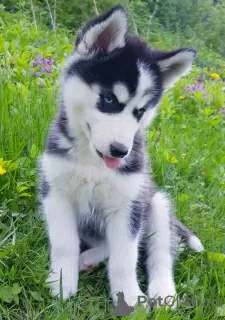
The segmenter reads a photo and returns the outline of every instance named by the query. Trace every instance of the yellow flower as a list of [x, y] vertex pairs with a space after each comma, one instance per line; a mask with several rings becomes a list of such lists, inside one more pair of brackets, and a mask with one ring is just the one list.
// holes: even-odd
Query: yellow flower
[[175, 156], [170, 155], [167, 151], [165, 154], [165, 156], [166, 160], [171, 163], [174, 164], [178, 163], [178, 161]]
[[5, 162], [2, 157], [1, 159], [0, 157], [0, 175], [2, 175], [6, 173], [7, 171], [3, 168], [4, 166]]
[[219, 79], [220, 78], [219, 74], [215, 73], [213, 73], [212, 75], [211, 73], [211, 78], [214, 79]]
[[180, 96], [180, 100], [184, 100], [186, 98], [184, 96]]
[[0, 175], [4, 175], [7, 171], [0, 165]]

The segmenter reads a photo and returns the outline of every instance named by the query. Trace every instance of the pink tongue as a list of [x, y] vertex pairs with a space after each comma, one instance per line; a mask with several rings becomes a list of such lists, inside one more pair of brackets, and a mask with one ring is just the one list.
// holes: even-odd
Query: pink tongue
[[118, 168], [120, 164], [120, 159], [116, 158], [112, 158], [105, 155], [103, 155], [103, 158], [104, 162], [107, 167], [112, 169], [114, 168]]

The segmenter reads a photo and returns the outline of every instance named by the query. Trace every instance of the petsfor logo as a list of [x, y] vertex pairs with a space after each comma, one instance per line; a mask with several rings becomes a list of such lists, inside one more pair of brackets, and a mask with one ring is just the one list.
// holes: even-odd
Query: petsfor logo
[[[161, 297], [153, 298], [148, 299], [146, 296], [138, 296], [137, 299], [137, 305], [140, 306], [147, 305], [150, 309], [156, 306], [163, 307], [161, 306], [167, 307], [171, 307], [180, 305], [184, 307], [188, 307], [193, 306], [191, 307], [202, 306], [216, 306], [217, 308], [217, 313], [221, 311], [219, 306], [224, 304], [224, 301], [222, 301], [217, 296], [216, 298], [212, 296], [208, 299], [204, 299], [204, 301], [200, 300], [196, 297], [194, 296], [190, 296], [182, 297], [182, 299], [179, 299], [179, 297], [168, 296], [164, 298]], [[119, 292], [116, 294], [118, 298], [116, 307], [115, 307], [113, 315], [118, 316], [129, 316], [134, 311], [134, 307], [127, 304], [124, 298], [124, 294], [123, 292]]]
[[134, 311], [134, 307], [128, 305], [125, 301], [124, 297], [124, 293], [123, 292], [119, 292], [116, 294], [118, 298], [117, 300], [117, 304], [113, 315], [118, 316], [128, 316]]
[[[148, 304], [147, 305], [151, 308], [152, 308], [157, 305], [159, 306], [163, 306], [172, 307], [176, 302], [173, 296], [169, 296], [165, 298], [164, 299], [160, 297], [148, 299], [147, 298], [146, 296], [138, 296], [137, 299], [137, 305], [139, 306]], [[119, 316], [128, 316], [134, 311], [134, 307], [127, 304], [124, 298], [124, 294], [123, 292], [119, 292], [116, 294], [118, 298], [117, 300], [117, 304], [114, 310], [114, 314], [112, 315]]]

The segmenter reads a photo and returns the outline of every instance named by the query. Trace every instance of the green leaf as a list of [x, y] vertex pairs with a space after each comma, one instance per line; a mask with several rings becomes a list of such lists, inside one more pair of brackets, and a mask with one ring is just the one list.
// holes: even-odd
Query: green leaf
[[38, 156], [39, 152], [38, 147], [34, 144], [32, 144], [31, 151], [31, 158], [34, 159]]
[[30, 188], [26, 186], [19, 186], [21, 187], [17, 187], [17, 191], [20, 193], [21, 193], [26, 190]]
[[43, 301], [43, 298], [42, 298], [40, 293], [37, 291], [30, 291], [33, 298], [37, 301]]
[[5, 286], [1, 288], [0, 292], [0, 296], [2, 300], [8, 303], [11, 303], [13, 299], [12, 288], [11, 286]]
[[5, 251], [0, 251], [0, 258], [3, 257], [7, 256], [9, 254]]
[[5, 229], [6, 228], [6, 224], [5, 224], [0, 221], [0, 230]]
[[182, 201], [187, 201], [189, 197], [188, 196], [187, 194], [183, 193], [179, 193], [178, 196], [179, 200]]
[[20, 193], [19, 196], [22, 197], [32, 197], [32, 195], [28, 193]]
[[225, 316], [225, 305], [220, 306], [216, 307], [216, 315], [223, 317]]
[[19, 305], [19, 299], [18, 295], [14, 295], [13, 298], [16, 305]]
[[22, 290], [22, 289], [19, 285], [18, 283], [14, 283], [12, 288], [12, 292], [14, 295], [18, 295]]
[[17, 202], [16, 201], [12, 201], [10, 204], [10, 207], [13, 212], [18, 212], [19, 211], [19, 207]]
[[13, 171], [17, 169], [18, 168], [18, 164], [14, 162], [13, 163], [10, 159], [10, 161], [5, 161], [4, 164], [7, 171]]
[[218, 262], [223, 262], [225, 259], [225, 255], [221, 253], [215, 252], [207, 252], [206, 255], [207, 253], [207, 258], [210, 260]]

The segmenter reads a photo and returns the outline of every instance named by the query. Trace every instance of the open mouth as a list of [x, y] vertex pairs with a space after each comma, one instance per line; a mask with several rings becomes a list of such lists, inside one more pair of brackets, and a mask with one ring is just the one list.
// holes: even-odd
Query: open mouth
[[118, 168], [120, 165], [121, 158], [115, 158], [107, 156], [103, 154], [96, 149], [97, 154], [102, 158], [105, 164], [108, 168], [113, 169]]

